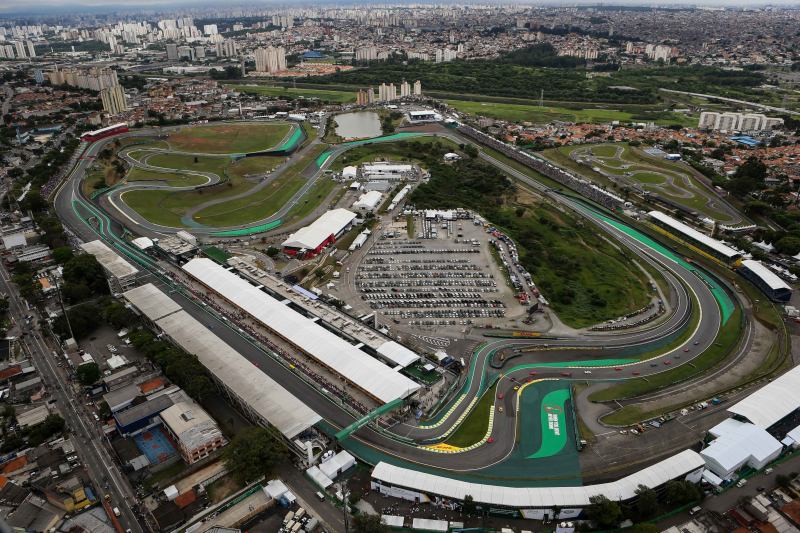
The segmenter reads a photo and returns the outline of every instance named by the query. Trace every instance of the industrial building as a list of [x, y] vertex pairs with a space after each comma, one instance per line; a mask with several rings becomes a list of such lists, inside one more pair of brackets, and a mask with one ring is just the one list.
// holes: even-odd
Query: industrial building
[[314, 257], [322, 251], [328, 245], [333, 243], [351, 227], [357, 215], [347, 209], [339, 208], [340, 209], [329, 210], [311, 224], [290, 235], [282, 244], [283, 252], [294, 257], [309, 259]]
[[168, 339], [188, 353], [195, 355], [227, 397], [245, 413], [254, 422], [264, 426], [272, 425], [288, 439], [294, 439], [321, 420], [320, 416], [262, 371], [257, 371], [248, 360], [185, 311], [175, 301], [151, 284], [147, 284], [124, 294], [125, 299], [165, 334]]
[[708, 236], [697, 230], [659, 211], [650, 211], [648, 217], [653, 226], [674, 239], [679, 240], [691, 248], [707, 256], [711, 257], [728, 265], [736, 265], [741, 259], [741, 253], [718, 240]]
[[[183, 265], [183, 269], [210, 290], [215, 292], [237, 307], [246, 312], [276, 335], [294, 346], [303, 353], [382, 404], [410, 396], [420, 388], [419, 384], [399, 373], [404, 361], [399, 361], [394, 369], [338, 336], [329, 330], [278, 300], [270, 296], [246, 280], [208, 259], [198, 257]], [[418, 358], [412, 351], [405, 350]]]
[[793, 289], [776, 274], [760, 262], [755, 260], [744, 260], [739, 268], [737, 268], [737, 272], [750, 281], [772, 300], [780, 302], [788, 302], [791, 298]]
[[214, 451], [226, 445], [227, 441], [214, 419], [210, 417], [206, 411], [193, 401], [177, 403], [161, 412], [160, 416], [166, 429], [177, 445], [178, 450], [185, 462], [192, 464], [208, 456]]
[[86, 252], [94, 256], [102, 267], [106, 275], [112, 294], [116, 294], [126, 291], [135, 285], [139, 270], [121, 257], [104, 243], [100, 240], [96, 240], [81, 244], [81, 248]]
[[434, 111], [430, 110], [420, 110], [416, 111], [408, 111], [408, 119], [410, 123], [414, 124], [430, 122], [436, 122], [441, 120], [442, 116]]

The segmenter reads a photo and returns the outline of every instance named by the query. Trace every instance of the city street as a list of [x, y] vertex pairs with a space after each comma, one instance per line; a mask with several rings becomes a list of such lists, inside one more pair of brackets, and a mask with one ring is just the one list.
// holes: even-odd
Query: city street
[[[20, 332], [19, 338], [24, 350], [32, 357], [32, 361], [42, 376], [58, 407], [75, 442], [76, 451], [85, 467], [97, 491], [98, 498], [103, 498], [105, 494], [109, 494], [112, 507], [118, 507], [121, 512], [119, 520], [123, 528], [138, 533], [144, 531], [131, 504], [137, 500], [125, 477], [121, 474], [103, 443], [104, 438], [98, 423], [94, 421], [82, 407], [81, 397], [76, 399], [71, 392], [71, 386], [63, 370], [58, 367], [52, 354], [54, 350], [43, 337], [37, 325], [38, 321], [35, 310], [29, 309], [23, 299], [18, 295], [16, 287], [11, 283], [5, 267], [0, 264], [0, 278], [2, 278], [3, 290], [8, 296], [9, 304], [9, 315], [18, 326], [25, 323], [25, 315], [30, 314], [35, 315], [31, 325], [27, 332]], [[55, 353], [60, 354], [60, 347], [56, 347]]]

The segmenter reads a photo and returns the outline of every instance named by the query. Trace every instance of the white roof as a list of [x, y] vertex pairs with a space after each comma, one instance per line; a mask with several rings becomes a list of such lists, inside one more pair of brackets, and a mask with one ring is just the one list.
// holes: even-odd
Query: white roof
[[785, 289], [791, 290], [791, 287], [772, 271], [766, 267], [759, 261], [749, 259], [742, 261], [742, 267], [745, 267], [758, 277], [772, 290]]
[[356, 177], [357, 173], [357, 167], [353, 166], [347, 166], [343, 168], [342, 172], [342, 176], [346, 178], [351, 178]]
[[3, 245], [7, 249], [9, 249], [20, 246], [27, 246], [27, 240], [24, 233], [19, 232], [11, 234], [2, 236]]
[[447, 532], [449, 528], [449, 522], [445, 520], [439, 520], [420, 518], [413, 518], [412, 525], [412, 529], [417, 529], [426, 531]]
[[178, 402], [160, 413], [161, 418], [170, 429], [172, 435], [176, 436], [183, 446], [191, 451], [223, 437], [221, 430], [211, 416], [195, 402]]
[[404, 368], [421, 359], [420, 356], [404, 346], [394, 341], [388, 341], [379, 346], [377, 350], [379, 354]]
[[329, 210], [311, 224], [290, 235], [282, 244], [283, 247], [314, 249], [316, 248], [331, 235], [335, 235], [350, 224], [358, 215], [346, 209], [340, 208], [339, 209]]
[[275, 480], [270, 480], [264, 488], [264, 492], [272, 498], [274, 499], [278, 499], [286, 493], [288, 492], [288, 488], [286, 486], [282, 481], [278, 479], [273, 479]]
[[146, 237], [138, 237], [140, 238], [133, 239], [132, 242], [136, 247], [142, 250], [146, 250], [154, 246], [154, 242], [150, 238]]
[[489, 485], [458, 480], [405, 468], [381, 462], [373, 469], [372, 478], [389, 484], [429, 494], [434, 494], [461, 500], [467, 495], [471, 495], [476, 503], [521, 508], [544, 508], [556, 506], [569, 507], [584, 507], [590, 504], [589, 497], [601, 494], [613, 501], [626, 500], [633, 497], [639, 484], [654, 488], [674, 479], [678, 479], [704, 466], [704, 462], [699, 454], [691, 450], [687, 450], [619, 480], [602, 484], [574, 487], [511, 487], [496, 485]]
[[409, 164], [399, 164], [377, 163], [365, 164], [362, 167], [363, 172], [370, 174], [391, 173], [399, 173], [410, 172], [413, 168], [413, 166]]
[[260, 321], [272, 330], [343, 377], [384, 403], [407, 396], [419, 389], [420, 385], [390, 368], [370, 355], [258, 289], [244, 279], [206, 258], [196, 258], [186, 263], [182, 269]]
[[712, 238], [693, 228], [659, 211], [651, 211], [647, 215], [690, 238], [707, 246], [725, 257], [731, 258], [742, 254], [718, 240]]
[[157, 321], [158, 327], [190, 354], [194, 354], [205, 367], [234, 394], [244, 403], [288, 438], [292, 439], [321, 420], [321, 417], [266, 374], [256, 369], [254, 365], [182, 309]]
[[319, 468], [322, 473], [330, 479], [334, 479], [341, 473], [355, 465], [355, 458], [346, 451], [340, 451], [340, 452], [327, 460], [319, 464]]
[[318, 485], [322, 488], [327, 489], [334, 482], [327, 476], [316, 466], [313, 466], [306, 470], [306, 474]]
[[771, 426], [800, 407], [800, 366], [792, 369], [727, 409], [728, 412], [742, 416], [754, 424], [765, 429]]
[[150, 283], [131, 289], [123, 293], [123, 297], [149, 319], [154, 322], [159, 319], [169, 314], [173, 313], [182, 309], [180, 305], [151, 283]]
[[725, 435], [734, 433], [739, 430], [741, 426], [745, 424], [745, 423], [735, 419], [731, 418], [727, 418], [715, 426], [708, 430], [709, 434], [716, 438], [721, 437]]
[[122, 279], [128, 276], [132, 276], [138, 273], [138, 269], [126, 261], [100, 240], [96, 240], [81, 244], [81, 248], [86, 252], [95, 256], [98, 262], [110, 273], [118, 279]]
[[800, 443], [800, 426], [797, 426], [786, 434], [786, 437], [790, 439], [794, 442], [796, 443]]
[[404, 523], [404, 517], [402, 516], [391, 515], [383, 514], [381, 517], [381, 521], [386, 525], [390, 527], [395, 527], [399, 528], [403, 527]]
[[378, 205], [382, 197], [382, 193], [379, 191], [368, 191], [360, 196], [359, 199], [353, 204], [353, 208], [375, 209]]
[[[746, 463], [753, 461], [760, 464], [782, 450], [782, 445], [764, 429], [748, 423], [741, 423], [736, 429], [730, 430], [712, 442], [707, 448], [703, 449], [700, 453], [715, 473], [725, 478]], [[714, 470], [717, 466], [721, 469]]]

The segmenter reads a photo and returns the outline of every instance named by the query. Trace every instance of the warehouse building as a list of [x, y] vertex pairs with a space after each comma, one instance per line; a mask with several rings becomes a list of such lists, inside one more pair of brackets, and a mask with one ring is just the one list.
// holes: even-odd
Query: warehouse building
[[283, 252], [287, 254], [298, 258], [309, 259], [314, 257], [322, 251], [328, 245], [333, 243], [351, 227], [357, 215], [349, 210], [340, 208], [328, 211], [311, 224], [290, 235], [282, 244]]
[[198, 258], [187, 262], [182, 268], [201, 283], [253, 317], [276, 335], [292, 345], [312, 359], [380, 403], [385, 403], [412, 396], [421, 386], [320, 325], [314, 320], [307, 318], [284, 303], [270, 296], [244, 279], [208, 259]]
[[320, 422], [321, 417], [264, 372], [256, 370], [250, 362], [206, 327], [186, 312], [164, 293], [150, 283], [124, 294], [129, 303], [146, 316], [175, 344], [187, 352], [196, 356], [201, 364], [205, 367], [220, 389], [253, 422], [263, 426], [272, 425], [290, 441]]
[[139, 271], [132, 265], [126, 261], [104, 243], [100, 240], [96, 240], [81, 244], [81, 248], [86, 252], [94, 256], [102, 267], [106, 275], [112, 294], [117, 294], [125, 291], [135, 286]]
[[208, 456], [214, 451], [226, 445], [227, 441], [216, 422], [199, 405], [192, 401], [179, 402], [161, 412], [160, 416], [168, 432], [176, 444], [179, 452], [186, 463], [192, 464]]
[[680, 241], [699, 252], [705, 255], [729, 265], [736, 265], [741, 259], [741, 253], [718, 240], [708, 236], [697, 230], [659, 211], [652, 211], [647, 214], [651, 223], [663, 233]]
[[744, 260], [739, 268], [737, 268], [737, 272], [750, 281], [772, 300], [780, 302], [788, 302], [791, 298], [793, 289], [776, 274], [760, 262], [755, 260]]

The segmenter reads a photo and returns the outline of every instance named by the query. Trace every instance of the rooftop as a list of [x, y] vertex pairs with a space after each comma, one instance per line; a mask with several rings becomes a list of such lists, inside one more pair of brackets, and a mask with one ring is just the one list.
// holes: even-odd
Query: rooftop
[[121, 279], [135, 275], [139, 272], [138, 269], [126, 261], [100, 240], [96, 240], [81, 244], [81, 248], [86, 252], [95, 256], [99, 263], [110, 273], [116, 278]]

